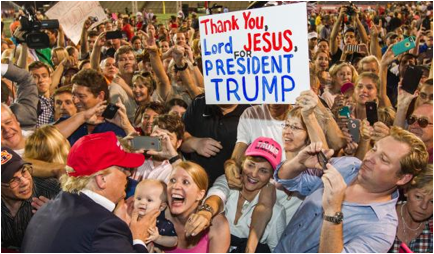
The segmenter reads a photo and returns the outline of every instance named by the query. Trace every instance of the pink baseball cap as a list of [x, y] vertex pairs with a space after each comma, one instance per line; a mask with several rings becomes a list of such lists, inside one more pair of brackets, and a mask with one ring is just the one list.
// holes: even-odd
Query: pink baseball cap
[[245, 153], [245, 156], [259, 156], [264, 158], [269, 161], [274, 171], [281, 161], [282, 155], [282, 150], [280, 144], [278, 143], [274, 140], [270, 138], [264, 137], [260, 137], [256, 139], [255, 139], [251, 145], [248, 148]]
[[350, 82], [349, 82], [347, 83], [346, 83], [342, 86], [340, 90], [341, 90], [341, 94], [342, 92], [343, 94], [347, 91], [352, 88], [354, 88], [354, 84]]

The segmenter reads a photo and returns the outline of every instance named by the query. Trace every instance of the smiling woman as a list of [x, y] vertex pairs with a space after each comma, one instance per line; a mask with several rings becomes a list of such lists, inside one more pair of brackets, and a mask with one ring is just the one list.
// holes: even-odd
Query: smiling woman
[[178, 244], [176, 248], [165, 250], [165, 252], [174, 253], [183, 253], [187, 252], [192, 253], [227, 252], [230, 240], [229, 226], [227, 220], [223, 215], [219, 215], [213, 218], [211, 225], [208, 230], [202, 232], [196, 235], [186, 235], [186, 224], [195, 218], [191, 216], [198, 210], [201, 210], [200, 204], [205, 195], [208, 185], [208, 177], [205, 170], [200, 166], [192, 162], [182, 162], [175, 167], [170, 176], [167, 191], [169, 209], [166, 210], [166, 218], [173, 222], [178, 238]]
[[[271, 138], [259, 137], [249, 146], [245, 153], [245, 159], [242, 164], [242, 186], [241, 190], [229, 188], [225, 175], [218, 178], [210, 189], [204, 206], [212, 207], [208, 211], [213, 215], [218, 213], [224, 210], [226, 216], [229, 221], [231, 232], [231, 245], [230, 252], [243, 252], [245, 251], [250, 232], [251, 223], [253, 212], [258, 203], [259, 195], [262, 189], [268, 185], [273, 175], [274, 170], [281, 161], [282, 149], [280, 145]], [[257, 245], [256, 252], [271, 252], [277, 244], [286, 224], [286, 213], [284, 208], [277, 201], [273, 208], [272, 216], [266, 227], [264, 232]]]

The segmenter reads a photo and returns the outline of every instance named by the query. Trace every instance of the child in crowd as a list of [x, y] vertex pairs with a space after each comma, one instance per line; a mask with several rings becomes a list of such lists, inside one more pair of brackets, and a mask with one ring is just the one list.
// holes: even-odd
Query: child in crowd
[[178, 240], [173, 223], [166, 219], [164, 215], [164, 211], [167, 206], [167, 186], [163, 181], [152, 179], [146, 179], [139, 183], [136, 188], [134, 198], [134, 209], [139, 211], [139, 216], [143, 216], [152, 211], [157, 209], [162, 211], [157, 219], [156, 227], [148, 229], [149, 235], [146, 244], [153, 242], [157, 248], [166, 247], [173, 247], [177, 245]]

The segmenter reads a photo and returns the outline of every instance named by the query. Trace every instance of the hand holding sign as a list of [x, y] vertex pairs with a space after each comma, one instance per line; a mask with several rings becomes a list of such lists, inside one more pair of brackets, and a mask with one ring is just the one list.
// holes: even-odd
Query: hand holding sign
[[172, 50], [172, 57], [174, 60], [176, 65], [181, 65], [184, 57], [185, 52], [185, 48], [181, 46], [175, 45]]
[[275, 7], [267, 7], [265, 11], [261, 9], [250, 10], [200, 17], [199, 21], [200, 27], [205, 90], [207, 104], [247, 104], [256, 103], [279, 104], [294, 103], [297, 96], [304, 90], [309, 90], [309, 65], [307, 41], [307, 24], [298, 22], [282, 22], [282, 18], [290, 16], [295, 20], [307, 20], [306, 3], [297, 3]]

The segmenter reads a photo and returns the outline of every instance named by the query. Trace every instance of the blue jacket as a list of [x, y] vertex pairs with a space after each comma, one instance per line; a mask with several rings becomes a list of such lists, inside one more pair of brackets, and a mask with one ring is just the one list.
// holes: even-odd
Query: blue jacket
[[125, 253], [138, 252], [148, 252], [145, 246], [138, 244], [134, 246], [131, 232], [127, 224], [111, 212], [102, 206], [98, 204], [84, 194], [77, 195], [65, 192], [61, 192], [55, 199], [44, 206], [34, 215], [27, 228], [21, 248], [21, 252], [46, 253], [65, 252], [70, 253], [85, 252], [89, 253], [108, 252], [121, 252]]

